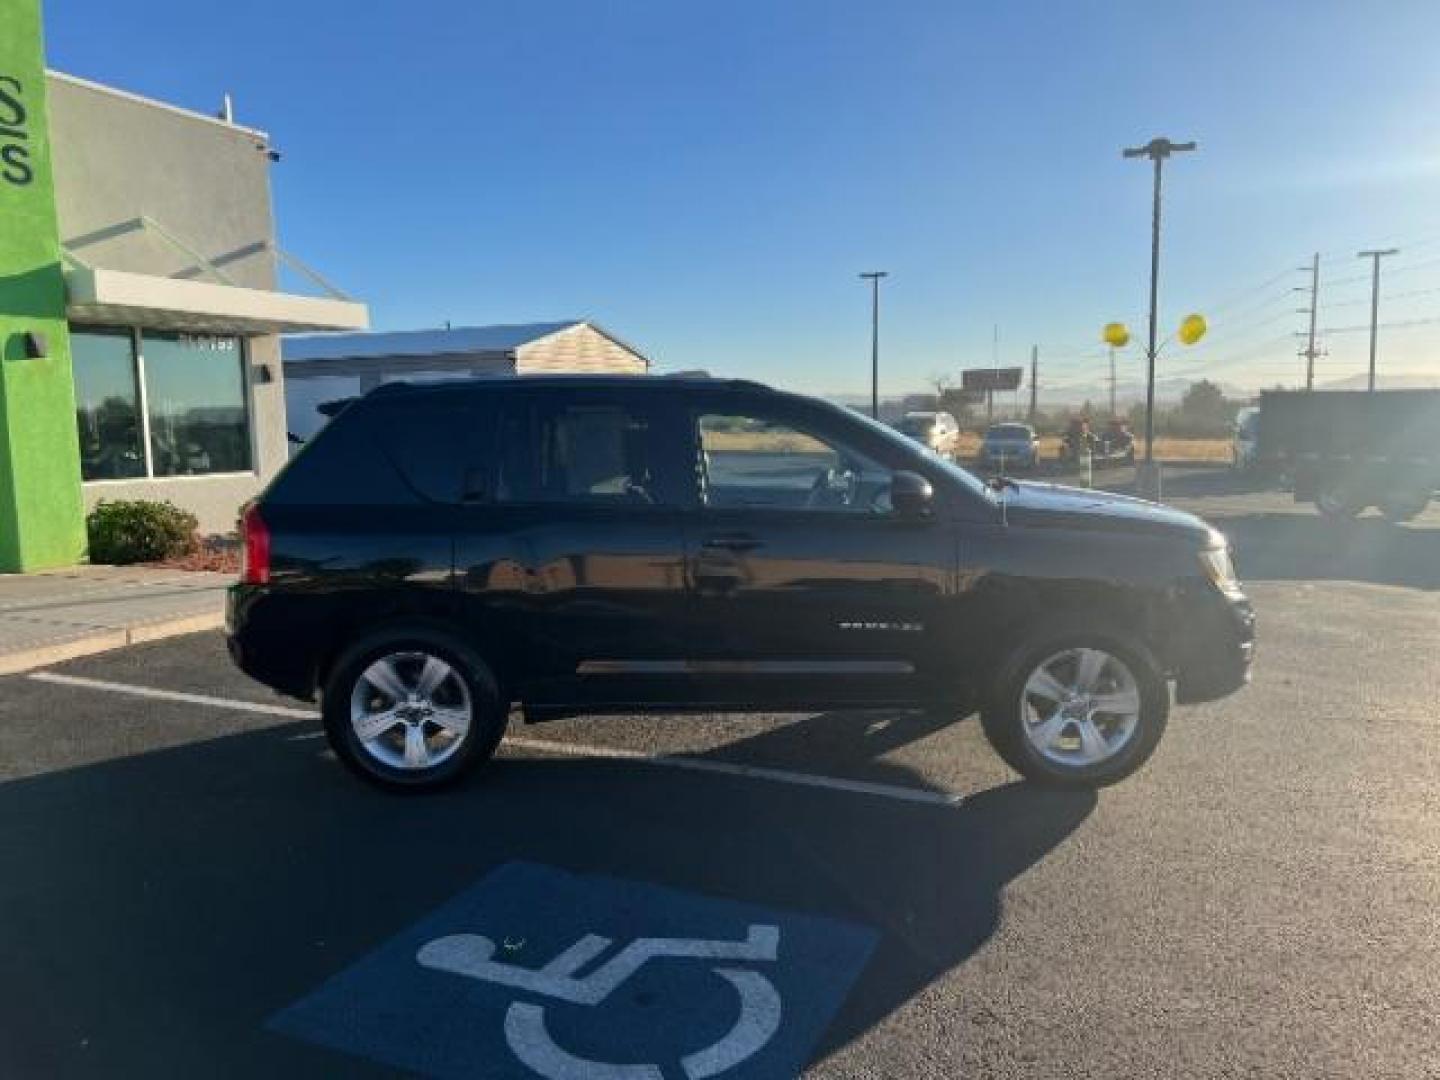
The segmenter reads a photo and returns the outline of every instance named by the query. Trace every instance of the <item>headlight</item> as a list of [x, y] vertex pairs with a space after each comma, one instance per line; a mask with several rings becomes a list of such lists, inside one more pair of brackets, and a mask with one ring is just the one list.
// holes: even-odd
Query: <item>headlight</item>
[[1237, 590], [1239, 585], [1228, 549], [1221, 547], [1202, 550], [1198, 555], [1205, 574], [1217, 588], [1224, 592], [1232, 592]]

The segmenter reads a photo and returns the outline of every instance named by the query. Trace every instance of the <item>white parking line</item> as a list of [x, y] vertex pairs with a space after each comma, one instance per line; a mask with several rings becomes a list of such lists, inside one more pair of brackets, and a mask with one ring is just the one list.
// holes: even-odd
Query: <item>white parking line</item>
[[82, 677], [72, 676], [46, 671], [30, 673], [27, 677], [31, 680], [66, 686], [193, 704], [246, 712], [300, 719], [313, 719], [316, 715], [314, 710], [244, 701]]
[[805, 786], [818, 787], [903, 801], [945, 806], [957, 806], [964, 800], [960, 794], [784, 770], [709, 759], [672, 755], [653, 755], [641, 751], [523, 738], [506, 738], [504, 745], [541, 753], [619, 760]]
[[[961, 794], [821, 775], [701, 758], [664, 754], [649, 754], [641, 751], [522, 737], [507, 737], [502, 745], [507, 748], [553, 755], [623, 761], [795, 785], [821, 788], [915, 803], [952, 807], [962, 804]], [[239, 700], [42, 671], [28, 674], [28, 679], [51, 684], [293, 719], [317, 719], [314, 710]]]

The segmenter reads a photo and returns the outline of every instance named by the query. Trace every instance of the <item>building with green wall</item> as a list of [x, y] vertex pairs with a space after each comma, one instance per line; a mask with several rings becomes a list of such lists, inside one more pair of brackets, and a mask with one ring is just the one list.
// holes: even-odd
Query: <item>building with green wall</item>
[[[276, 246], [269, 173], [278, 158], [265, 131], [233, 122], [228, 101], [216, 116], [182, 109], [45, 69], [38, 0], [0, 0], [0, 307], [0, 572], [72, 564], [85, 559], [85, 509], [103, 498], [167, 499], [196, 513], [205, 532], [228, 530], [238, 509], [287, 459], [284, 382], [278, 334], [367, 328], [368, 311]], [[314, 284], [310, 291], [281, 291], [282, 265], [287, 275]]]

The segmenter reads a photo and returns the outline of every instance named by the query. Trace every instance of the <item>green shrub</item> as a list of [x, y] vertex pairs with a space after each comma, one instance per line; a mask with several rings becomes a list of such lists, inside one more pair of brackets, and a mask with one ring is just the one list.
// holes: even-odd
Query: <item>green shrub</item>
[[86, 518], [91, 562], [95, 563], [124, 564], [161, 560], [188, 554], [196, 550], [198, 522], [196, 516], [168, 502], [101, 500]]

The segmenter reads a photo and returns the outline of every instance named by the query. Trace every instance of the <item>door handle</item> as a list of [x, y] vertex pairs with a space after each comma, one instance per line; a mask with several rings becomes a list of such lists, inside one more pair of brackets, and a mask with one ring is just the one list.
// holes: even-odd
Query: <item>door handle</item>
[[757, 538], [748, 534], [741, 533], [713, 535], [702, 540], [702, 548], [709, 550], [721, 550], [733, 552], [744, 552], [754, 550], [763, 546], [763, 542]]

